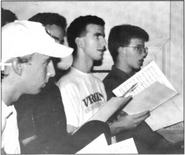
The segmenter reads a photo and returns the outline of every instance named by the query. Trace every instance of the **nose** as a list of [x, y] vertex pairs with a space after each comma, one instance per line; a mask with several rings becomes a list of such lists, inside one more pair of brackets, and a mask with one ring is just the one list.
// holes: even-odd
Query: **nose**
[[50, 77], [54, 77], [56, 73], [54, 67], [53, 62], [51, 60], [48, 64], [47, 71], [47, 76]]
[[105, 38], [102, 39], [102, 43], [105, 47], [107, 43], [105, 39]]
[[143, 52], [143, 58], [146, 58], [148, 54], [148, 48], [145, 48]]
[[100, 41], [101, 46], [105, 48], [106, 50], [106, 45], [107, 45], [106, 41], [104, 37], [102, 37]]
[[145, 52], [143, 54], [143, 58], [146, 58], [148, 54], [149, 53]]

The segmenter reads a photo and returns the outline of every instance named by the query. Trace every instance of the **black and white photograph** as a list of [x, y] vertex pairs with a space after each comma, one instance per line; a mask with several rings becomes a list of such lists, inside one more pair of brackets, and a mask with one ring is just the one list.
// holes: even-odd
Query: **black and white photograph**
[[184, 1], [122, 1], [76, 0], [72, 1], [46, 0], [41, 1], [1, 0], [1, 54], [0, 58], [1, 82], [1, 155], [12, 154], [184, 154], [184, 148], [183, 81]]

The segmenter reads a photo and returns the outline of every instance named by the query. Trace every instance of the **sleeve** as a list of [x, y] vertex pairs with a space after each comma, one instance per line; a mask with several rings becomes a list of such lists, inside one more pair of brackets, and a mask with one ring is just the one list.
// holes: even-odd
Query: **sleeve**
[[103, 82], [107, 96], [107, 100], [109, 100], [113, 97], [115, 97], [115, 96], [112, 91], [113, 90], [113, 86], [115, 82], [114, 83], [114, 79], [108, 80], [110, 79], [106, 78], [103, 80]]
[[[59, 86], [60, 91], [61, 93], [62, 99], [64, 106], [64, 108], [67, 120], [67, 124], [68, 126], [71, 125], [69, 126], [79, 127], [80, 115], [79, 117], [80, 113], [80, 109], [81, 109], [80, 103], [81, 103], [79, 90], [78, 89], [73, 83], [63, 84], [61, 83]], [[70, 132], [74, 132], [72, 131], [67, 131]]]

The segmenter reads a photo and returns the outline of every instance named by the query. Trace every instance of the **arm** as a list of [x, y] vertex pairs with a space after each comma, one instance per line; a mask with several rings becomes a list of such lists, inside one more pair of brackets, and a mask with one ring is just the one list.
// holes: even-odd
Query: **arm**
[[115, 121], [111, 123], [110, 123], [109, 127], [110, 126], [112, 136], [113, 135], [118, 134], [119, 132], [135, 128], [138, 124], [141, 124], [139, 123], [143, 121], [148, 117], [149, 117], [150, 114], [149, 111], [145, 111], [143, 112], [142, 112], [138, 114], [129, 115], [125, 115], [125, 113], [121, 113], [118, 117], [118, 120]]

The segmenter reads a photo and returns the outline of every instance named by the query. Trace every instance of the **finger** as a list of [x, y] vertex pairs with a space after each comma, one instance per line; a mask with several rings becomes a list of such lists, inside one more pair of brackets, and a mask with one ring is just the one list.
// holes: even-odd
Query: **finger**
[[149, 116], [150, 115], [150, 111], [149, 110], [136, 114], [132, 115], [135, 117], [133, 118], [138, 118], [146, 116]]
[[139, 122], [142, 122], [143, 121], [151, 115], [145, 115], [136, 119], [138, 123]]
[[128, 115], [126, 112], [122, 111], [118, 114], [125, 116]]

